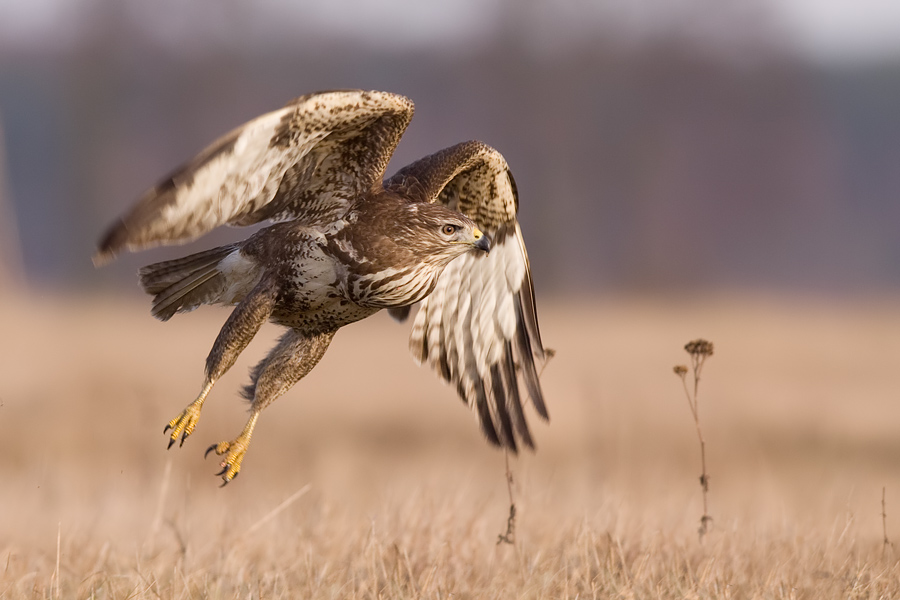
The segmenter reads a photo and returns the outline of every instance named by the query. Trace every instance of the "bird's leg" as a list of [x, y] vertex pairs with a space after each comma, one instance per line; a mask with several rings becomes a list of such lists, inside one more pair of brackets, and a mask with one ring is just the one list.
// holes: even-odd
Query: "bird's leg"
[[251, 384], [245, 388], [244, 395], [252, 401], [250, 418], [240, 435], [235, 440], [214, 444], [208, 448], [206, 454], [213, 452], [224, 457], [220, 464], [222, 469], [217, 475], [221, 476], [225, 485], [240, 473], [242, 461], [246, 452], [259, 415], [269, 404], [289, 390], [293, 385], [311, 371], [325, 353], [335, 332], [331, 331], [310, 336], [306, 336], [294, 329], [290, 329], [282, 337], [266, 358], [261, 361], [251, 372]]
[[170, 449], [180, 435], [182, 445], [187, 437], [191, 435], [199, 420], [202, 406], [214, 383], [231, 368], [239, 355], [243, 351], [271, 314], [275, 304], [276, 290], [272, 279], [264, 278], [232, 312], [220, 331], [206, 360], [206, 378], [200, 395], [177, 416], [169, 421], [164, 430], [164, 434], [171, 429], [168, 446]]

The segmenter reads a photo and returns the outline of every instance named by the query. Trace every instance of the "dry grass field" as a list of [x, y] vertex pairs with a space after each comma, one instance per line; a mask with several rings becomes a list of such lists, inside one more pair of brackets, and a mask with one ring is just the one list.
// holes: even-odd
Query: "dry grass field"
[[[263, 414], [239, 479], [220, 490], [215, 459], [203, 460], [205, 447], [238, 434], [246, 416], [237, 389], [278, 332], [268, 327], [212, 393], [197, 431], [183, 447], [166, 452], [162, 426], [199, 392], [204, 358], [227, 312], [209, 307], [162, 324], [148, 316], [149, 301], [33, 295], [0, 298], [0, 598], [900, 598], [900, 549], [883, 543], [881, 492], [886, 487], [887, 536], [900, 545], [900, 299], [844, 301], [738, 295], [673, 298], [609, 297], [572, 303], [542, 302], [544, 343], [558, 352], [542, 377], [552, 420], [548, 427], [529, 414], [539, 451], [512, 460], [518, 511], [514, 545], [495, 543], [505, 528], [508, 504], [503, 455], [484, 444], [472, 416], [432, 374], [414, 366], [405, 349], [408, 329], [381, 315], [342, 330], [317, 370]], [[688, 362], [682, 345], [696, 336], [713, 340], [717, 350], [705, 366], [699, 404], [707, 446], [712, 530], [701, 542], [696, 533], [702, 511], [699, 458], [693, 423], [673, 365]]]

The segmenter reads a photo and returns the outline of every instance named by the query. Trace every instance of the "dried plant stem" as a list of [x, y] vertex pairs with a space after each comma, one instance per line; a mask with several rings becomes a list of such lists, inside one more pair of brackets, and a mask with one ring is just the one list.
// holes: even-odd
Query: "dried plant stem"
[[156, 537], [163, 522], [163, 517], [166, 501], [168, 494], [172, 465], [172, 458], [169, 457], [165, 466], [157, 501], [157, 505], [155, 515], [149, 533], [145, 542], [145, 546], [152, 549]]
[[505, 458], [506, 476], [510, 505], [506, 531], [505, 533], [498, 534], [497, 546], [501, 543], [515, 544], [515, 528], [516, 508], [513, 493], [513, 477], [509, 462], [509, 451], [505, 450]]
[[311, 484], [306, 484], [255, 523], [246, 531], [246, 534], [251, 534], [270, 521], [287, 508], [311, 489]]
[[886, 521], [886, 487], [883, 487], [882, 492], [882, 513], [883, 535], [883, 553], [887, 551], [890, 548], [892, 548], [892, 544], [889, 539], [887, 534]]
[[693, 395], [688, 387], [687, 378], [688, 370], [686, 366], [676, 366], [673, 371], [681, 378], [684, 390], [694, 422], [700, 448], [701, 468], [700, 484], [702, 489], [703, 505], [703, 514], [700, 520], [700, 525], [698, 532], [701, 542], [713, 519], [709, 514], [708, 505], [709, 477], [707, 472], [705, 450], [705, 441], [700, 423], [698, 397], [699, 385], [702, 369], [706, 359], [713, 354], [713, 343], [700, 339], [688, 343], [685, 347], [691, 358], [693, 381]]
[[[57, 545], [56, 558], [56, 565], [53, 577], [53, 582], [55, 585], [55, 597], [57, 600], [60, 596], [60, 566], [61, 544], [61, 520], [58, 523]], [[53, 588], [51, 585], [51, 592]]]

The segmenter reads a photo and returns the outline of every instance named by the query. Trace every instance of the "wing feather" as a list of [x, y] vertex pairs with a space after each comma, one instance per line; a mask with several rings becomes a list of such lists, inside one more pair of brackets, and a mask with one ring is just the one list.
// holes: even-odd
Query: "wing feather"
[[470, 253], [457, 258], [444, 269], [433, 292], [422, 302], [411, 332], [410, 348], [417, 361], [428, 364], [442, 377], [455, 385], [461, 398], [473, 409], [488, 441], [516, 452], [518, 438], [529, 448], [535, 447], [522, 407], [523, 400], [529, 399], [540, 417], [548, 419], [537, 369], [546, 359], [540, 336], [529, 264], [521, 232], [516, 219], [518, 204], [516, 184], [503, 157], [495, 150], [480, 142], [467, 142], [441, 151], [405, 167], [384, 183], [386, 188], [420, 197], [422, 201], [439, 202], [472, 218], [494, 241], [489, 255]]
[[100, 242], [94, 262], [103, 263], [123, 249], [138, 250], [162, 244], [175, 244], [190, 241], [221, 225], [247, 225], [263, 221], [298, 219], [309, 225], [330, 223], [345, 212], [350, 202], [381, 182], [388, 161], [413, 114], [413, 103], [405, 97], [383, 92], [351, 90], [313, 94], [298, 98], [283, 108], [260, 116], [222, 137], [143, 196], [134, 207], [113, 225]]
[[504, 355], [505, 361], [502, 368], [502, 374], [507, 392], [507, 400], [511, 410], [517, 432], [527, 446], [533, 448], [534, 444], [524, 414], [521, 401], [512, 350], [509, 341], [507, 341]]
[[499, 363], [495, 363], [491, 365], [489, 377], [491, 384], [492, 405], [496, 406], [498, 419], [500, 423], [500, 428], [502, 443], [503, 446], [509, 448], [513, 453], [517, 453], [517, 445], [513, 431], [513, 426], [507, 399], [507, 392], [500, 372]]

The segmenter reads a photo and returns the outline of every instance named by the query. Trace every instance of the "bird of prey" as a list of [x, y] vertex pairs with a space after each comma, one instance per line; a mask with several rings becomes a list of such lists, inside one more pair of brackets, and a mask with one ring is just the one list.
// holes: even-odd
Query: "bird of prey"
[[251, 403], [249, 421], [236, 439], [215, 444], [206, 451], [222, 456], [220, 473], [225, 485], [237, 476], [261, 411], [314, 368], [339, 328], [385, 309], [402, 322], [418, 302], [409, 345], [416, 362], [426, 363], [453, 386], [476, 415], [485, 436], [493, 444], [515, 452], [519, 443], [535, 448], [522, 408], [528, 398], [539, 416], [548, 419], [537, 370], [548, 357], [541, 343], [528, 258], [517, 219], [518, 200], [515, 182], [502, 154], [478, 140], [461, 143], [421, 159], [383, 180], [388, 161], [413, 115], [413, 103], [403, 96], [379, 91], [326, 91], [302, 96], [227, 133], [144, 195], [101, 239], [94, 263], [101, 264], [121, 251], [188, 242], [223, 224], [242, 226], [263, 222], [273, 223], [240, 242], [145, 267], [139, 271], [140, 286], [153, 297], [152, 315], [163, 321], [204, 304], [235, 305], [207, 356], [204, 382], [199, 396], [165, 426], [170, 446], [194, 432], [206, 396], [267, 320], [287, 328], [274, 348], [253, 370], [243, 394]]

